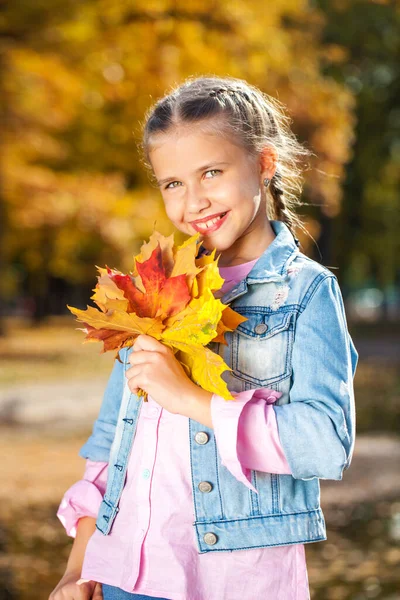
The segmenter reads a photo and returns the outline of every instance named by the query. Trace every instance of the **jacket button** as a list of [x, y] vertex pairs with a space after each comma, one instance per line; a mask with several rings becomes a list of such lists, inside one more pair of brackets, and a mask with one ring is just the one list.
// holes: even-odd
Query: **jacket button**
[[197, 432], [195, 435], [195, 440], [198, 444], [202, 445], [206, 444], [209, 440], [209, 436], [208, 435], [206, 432]]
[[204, 536], [203, 538], [204, 542], [208, 545], [212, 545], [216, 544], [218, 540], [217, 536], [213, 533], [212, 532], [207, 532]]
[[206, 481], [204, 481], [199, 483], [198, 488], [201, 492], [206, 493], [210, 492], [213, 488], [212, 484]]
[[268, 329], [268, 325], [264, 323], [259, 323], [261, 324], [256, 325], [254, 330], [256, 334], [261, 334], [265, 333]]

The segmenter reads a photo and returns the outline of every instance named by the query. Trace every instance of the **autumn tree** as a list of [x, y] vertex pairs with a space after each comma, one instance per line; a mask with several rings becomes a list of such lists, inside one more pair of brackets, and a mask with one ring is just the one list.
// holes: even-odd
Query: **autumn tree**
[[317, 3], [326, 16], [327, 25], [324, 31], [324, 43], [334, 42], [345, 59], [336, 65], [326, 65], [325, 73], [350, 89], [356, 97], [357, 122], [355, 131], [356, 140], [344, 183], [344, 199], [341, 213], [334, 231], [337, 241], [336, 258], [348, 286], [356, 288], [368, 283], [390, 291], [394, 285], [400, 283], [400, 238], [398, 234], [400, 227], [400, 8], [400, 2], [346, 1], [335, 2], [321, 0]]
[[[22, 265], [28, 293], [36, 297], [37, 315], [48, 313], [49, 279], [56, 277], [76, 285], [93, 285], [93, 263], [128, 268], [132, 255], [152, 230], [155, 220], [160, 231], [170, 233], [158, 194], [149, 182], [138, 151], [141, 124], [149, 104], [171, 87], [190, 75], [217, 74], [244, 78], [287, 104], [298, 136], [314, 151], [313, 168], [308, 172], [305, 200], [320, 205], [325, 214], [333, 217], [340, 211], [341, 185], [352, 140], [354, 122], [352, 93], [331, 76], [322, 73], [322, 67], [343, 60], [336, 45], [322, 41], [325, 24], [323, 14], [304, 1], [277, 0], [266, 9], [260, 0], [191, 2], [160, 0], [117, 3], [107, 0], [84, 2], [68, 1], [59, 13], [54, 2], [43, 0], [35, 8], [9, 3], [8, 10], [18, 24], [36, 19], [35, 38], [22, 36], [18, 44], [8, 44], [3, 52], [8, 65], [3, 85], [7, 90], [6, 111], [13, 114], [12, 135], [7, 135], [3, 144], [3, 170], [8, 221], [6, 252], [10, 275], [17, 262]], [[318, 218], [309, 210], [307, 217], [309, 230], [318, 238]]]

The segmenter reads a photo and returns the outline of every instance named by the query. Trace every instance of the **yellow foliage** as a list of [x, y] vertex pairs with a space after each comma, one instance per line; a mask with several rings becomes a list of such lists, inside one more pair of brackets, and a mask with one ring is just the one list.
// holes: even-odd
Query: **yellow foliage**
[[172, 349], [193, 380], [205, 389], [229, 399], [233, 398], [220, 374], [229, 369], [221, 357], [205, 347], [213, 340], [225, 343], [224, 333], [232, 330], [246, 319], [225, 305], [211, 293], [220, 288], [224, 280], [219, 276], [215, 251], [209, 256], [196, 259], [199, 234], [192, 237], [179, 246], [174, 245], [173, 236], [166, 237], [155, 231], [148, 242], [143, 244], [139, 254], [134, 258], [135, 268], [130, 276], [109, 268], [98, 268], [100, 274], [92, 298], [101, 310], [91, 307], [84, 311], [68, 306], [69, 310], [85, 325], [86, 341], [100, 341], [104, 343], [103, 351], [111, 350], [118, 351], [124, 347], [130, 347], [141, 333], [153, 336]]

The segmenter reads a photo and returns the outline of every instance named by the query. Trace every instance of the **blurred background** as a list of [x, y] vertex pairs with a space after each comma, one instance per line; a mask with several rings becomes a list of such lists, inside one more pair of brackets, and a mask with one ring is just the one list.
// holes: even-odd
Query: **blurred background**
[[151, 184], [138, 151], [141, 127], [147, 108], [168, 89], [190, 75], [218, 74], [243, 78], [286, 103], [296, 135], [315, 153], [304, 186], [302, 215], [312, 239], [299, 233], [304, 252], [328, 267], [338, 276], [346, 303], [350, 331], [361, 356], [356, 378], [358, 437], [352, 466], [341, 482], [322, 481], [322, 504], [328, 526], [328, 542], [306, 546], [312, 600], [400, 599], [400, 350], [400, 208], [400, 2], [396, 0], [218, 0], [0, 0], [0, 443], [1, 457], [0, 516], [0, 600], [46, 600], [64, 570], [71, 543], [55, 514], [64, 491], [82, 476], [84, 461], [76, 454], [90, 432], [114, 358], [100, 353], [100, 344], [82, 345], [83, 334], [65, 304], [85, 308], [96, 282], [96, 265], [132, 270], [132, 258], [154, 227], [165, 234], [171, 233], [158, 192]]

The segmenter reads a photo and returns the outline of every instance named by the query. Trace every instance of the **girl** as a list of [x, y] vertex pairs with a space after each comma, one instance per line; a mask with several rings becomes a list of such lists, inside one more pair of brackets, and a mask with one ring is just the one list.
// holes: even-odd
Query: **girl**
[[[319, 479], [342, 479], [343, 470], [349, 468], [354, 446], [354, 421], [353, 378], [358, 357], [348, 333], [339, 286], [333, 273], [300, 253], [293, 231], [298, 222], [292, 210], [301, 190], [300, 160], [307, 154], [290, 130], [280, 104], [240, 79], [209, 77], [187, 81], [157, 103], [148, 116], [144, 131], [144, 153], [160, 188], [169, 220], [187, 235], [201, 234], [200, 253], [218, 249], [221, 276], [225, 279], [221, 300], [248, 319], [227, 336], [228, 345], [210, 344], [232, 369], [223, 375], [236, 400], [228, 402], [191, 382], [171, 351], [149, 336], [139, 336], [132, 350], [121, 351], [122, 364], [116, 360], [92, 434], [79, 453], [88, 460], [84, 478], [67, 491], [57, 512], [69, 535], [76, 537], [64, 576], [49, 598], [53, 600], [101, 599], [108, 600], [155, 598], [163, 600], [305, 600], [309, 598], [304, 544], [327, 539], [324, 518], [320, 507]], [[140, 387], [149, 394], [149, 403], [142, 403], [136, 395]]]

